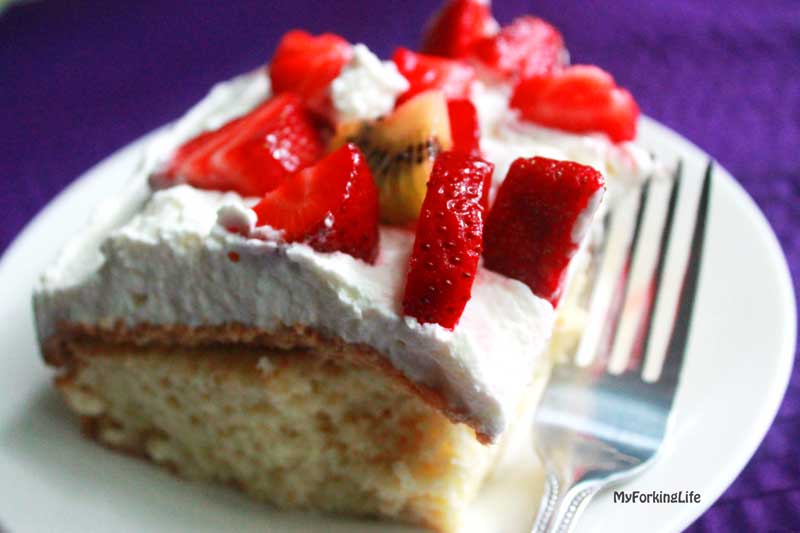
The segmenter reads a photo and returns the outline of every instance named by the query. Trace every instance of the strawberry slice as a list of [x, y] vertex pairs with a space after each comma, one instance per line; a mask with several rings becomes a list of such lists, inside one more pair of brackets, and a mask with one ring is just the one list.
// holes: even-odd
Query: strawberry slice
[[[476, 157], [481, 157], [480, 142], [480, 130], [477, 112], [470, 99], [454, 99], [447, 102], [449, 119], [453, 144], [452, 150], [463, 152]], [[486, 180], [483, 192], [482, 204], [486, 213], [488, 213], [489, 205], [489, 196], [492, 180], [492, 172], [486, 174]]]
[[409, 268], [403, 301], [404, 314], [414, 317], [421, 323], [436, 323], [451, 330], [457, 324], [469, 299], [481, 252], [485, 212], [482, 202], [486, 180], [492, 174], [493, 165], [481, 159], [462, 152], [439, 153], [432, 170], [416, 231], [414, 246], [409, 262]]
[[352, 57], [352, 47], [347, 41], [338, 35], [327, 33], [315, 36], [300, 30], [293, 30], [286, 33], [279, 43], [270, 63], [269, 70], [273, 93], [293, 92], [298, 94], [311, 109], [319, 114], [326, 115], [330, 109], [331, 104], [328, 90], [329, 86]]
[[245, 117], [241, 117], [233, 120], [216, 130], [204, 132], [186, 142], [176, 150], [171, 159], [163, 171], [154, 175], [151, 181], [159, 185], [168, 186], [178, 182], [185, 182], [195, 187], [212, 190], [235, 190], [235, 184], [227, 175], [218, 172], [212, 167], [211, 156], [217, 148], [226, 142], [240, 126]]
[[409, 81], [409, 89], [398, 97], [396, 104], [398, 106], [418, 94], [427, 90], [434, 89], [442, 89], [447, 99], [460, 98], [468, 98], [471, 85], [475, 78], [475, 72], [473, 68], [464, 62], [416, 53], [401, 47], [396, 50], [393, 56], [393, 60], [399, 71]]
[[284, 94], [262, 104], [246, 115], [233, 120], [216, 130], [203, 133], [185, 143], [177, 150], [164, 170], [156, 176], [156, 180], [168, 183], [183, 181], [198, 188], [237, 192], [244, 196], [260, 196], [278, 186], [285, 177], [318, 160], [324, 154], [324, 147], [318, 133], [314, 128], [310, 115], [297, 96], [290, 94]]
[[283, 239], [287, 242], [303, 242], [320, 252], [343, 252], [368, 262], [374, 262], [378, 251], [378, 194], [372, 175], [361, 151], [354, 144], [347, 144], [327, 156], [314, 166], [306, 168], [288, 178], [281, 186], [266, 194], [259, 204], [254, 207], [257, 217], [257, 227], [266, 225], [283, 232]]
[[559, 69], [565, 64], [568, 57], [562, 36], [553, 26], [538, 18], [530, 16], [524, 16], [516, 19], [509, 25], [502, 28], [496, 35], [476, 41], [472, 48], [472, 54], [480, 62], [496, 73], [500, 77], [506, 79], [522, 79], [539, 74], [546, 74]]
[[453, 99], [448, 101], [448, 112], [453, 144], [453, 150], [465, 152], [476, 156], [480, 156], [480, 131], [477, 112], [472, 102], [468, 99]]
[[596, 66], [577, 65], [552, 74], [535, 76], [520, 82], [514, 91], [510, 106], [519, 110], [522, 118], [545, 126], [578, 133], [605, 132], [615, 143], [635, 138], [639, 108], [629, 91], [617, 86], [612, 76]]
[[434, 15], [428, 23], [424, 37], [421, 52], [428, 54], [454, 58], [459, 58], [467, 56], [473, 43], [478, 40], [492, 35], [497, 32], [498, 25], [492, 16], [488, 0], [450, 0], [444, 4], [441, 10]]
[[569, 262], [589, 228], [589, 223], [601, 201], [605, 188], [603, 175], [591, 167], [572, 162], [558, 161], [540, 157], [520, 158], [513, 162], [504, 181], [499, 189], [486, 223], [484, 242], [484, 265], [488, 268], [527, 284], [536, 295], [557, 305], [562, 292], [563, 284]]

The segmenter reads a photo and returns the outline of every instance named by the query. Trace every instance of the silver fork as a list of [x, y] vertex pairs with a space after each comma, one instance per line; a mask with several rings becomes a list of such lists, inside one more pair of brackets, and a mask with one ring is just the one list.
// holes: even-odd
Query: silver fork
[[[682, 161], [677, 164], [666, 209], [653, 207], [650, 180], [642, 187], [633, 228], [627, 226], [627, 252], [620, 268], [608, 276], [598, 267], [590, 298], [590, 320], [600, 330], [591, 336], [587, 327], [577, 351], [576, 361], [589, 355], [592, 364], [581, 366], [568, 362], [556, 365], [534, 419], [534, 443], [546, 472], [545, 490], [532, 532], [570, 532], [592, 497], [605, 487], [631, 478], [651, 465], [664, 439], [683, 362], [697, 286], [709, 204], [713, 163], [708, 161], [696, 214], [688, 258], [676, 304], [667, 322], [652, 319], [658, 302], [668, 296], [663, 282], [670, 252], [683, 170]], [[663, 221], [658, 249], [651, 252], [653, 268], [645, 271], [651, 297], [631, 296], [630, 268], [643, 252], [642, 227], [653, 213], [660, 214]], [[631, 330], [637, 333], [627, 352], [628, 362], [621, 370], [608, 369], [622, 336], [631, 336]], [[641, 367], [646, 354], [648, 361], [656, 356], [663, 362], [657, 380], [643, 379]], [[606, 222], [607, 233], [600, 257], [608, 256], [608, 245], [626, 228], [613, 225], [614, 212]], [[656, 355], [652, 347], [655, 330], [668, 327], [661, 339], [666, 348]]]

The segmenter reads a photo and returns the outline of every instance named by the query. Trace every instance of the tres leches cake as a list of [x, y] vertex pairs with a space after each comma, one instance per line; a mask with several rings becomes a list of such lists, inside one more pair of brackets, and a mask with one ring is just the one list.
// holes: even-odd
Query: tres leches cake
[[44, 273], [33, 297], [43, 358], [57, 369], [56, 385], [90, 437], [110, 447], [140, 455], [189, 478], [226, 482], [277, 506], [386, 517], [445, 531], [453, 531], [490, 469], [503, 441], [542, 386], [554, 356], [570, 349], [584, 322], [580, 294], [590, 265], [598, 212], [649, 173], [651, 158], [634, 144], [638, 109], [632, 97], [599, 67], [571, 65], [560, 32], [540, 19], [526, 15], [501, 28], [484, 2], [451, 0], [431, 19], [420, 52], [399, 47], [390, 61], [381, 61], [365, 46], [332, 34], [286, 33], [267, 66], [218, 85], [180, 120], [155, 134], [125, 190], [99, 207], [87, 228], [65, 247], [56, 263]]

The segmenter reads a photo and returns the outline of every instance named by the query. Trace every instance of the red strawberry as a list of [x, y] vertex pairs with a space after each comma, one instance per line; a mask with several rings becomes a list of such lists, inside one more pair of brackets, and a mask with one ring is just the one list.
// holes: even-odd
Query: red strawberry
[[481, 62], [503, 78], [510, 79], [523, 79], [533, 75], [549, 73], [562, 67], [568, 58], [561, 34], [552, 26], [538, 17], [524, 16], [514, 20], [511, 24], [502, 28], [496, 35], [476, 41], [472, 48], [472, 54]]
[[462, 152], [442, 152], [436, 159], [427, 187], [427, 191], [417, 225], [415, 242], [410, 260], [403, 302], [404, 313], [415, 318], [422, 323], [437, 323], [450, 330], [457, 324], [469, 299], [481, 252], [485, 212], [482, 202], [486, 180], [493, 170], [493, 165], [481, 159]]
[[233, 120], [216, 130], [204, 132], [186, 142], [176, 150], [166, 168], [152, 177], [150, 181], [160, 185], [169, 186], [178, 181], [185, 182], [195, 187], [213, 190], [236, 190], [235, 182], [226, 175], [217, 172], [212, 165], [211, 158], [216, 149], [228, 140], [243, 121], [244, 116]]
[[285, 34], [278, 45], [269, 67], [273, 93], [293, 92], [299, 95], [312, 110], [323, 115], [327, 113], [330, 107], [328, 88], [330, 84], [339, 74], [352, 57], [352, 46], [338, 35], [327, 33], [315, 36], [300, 30], [292, 30]]
[[612, 76], [596, 66], [577, 65], [552, 74], [531, 77], [519, 83], [511, 99], [510, 106], [519, 110], [522, 118], [545, 126], [578, 133], [605, 132], [615, 143], [635, 138], [639, 109], [631, 94], [626, 90], [617, 86]]
[[303, 242], [320, 252], [340, 251], [372, 263], [377, 256], [379, 239], [378, 226], [378, 194], [372, 175], [360, 150], [354, 144], [347, 144], [327, 156], [314, 166], [304, 169], [290, 177], [278, 188], [268, 193], [255, 208], [258, 226], [268, 225], [283, 232], [285, 242]]
[[473, 42], [496, 33], [498, 27], [497, 23], [492, 16], [488, 0], [448, 0], [440, 11], [435, 14], [428, 23], [424, 37], [421, 52], [446, 57], [459, 58], [467, 55]]
[[398, 48], [393, 55], [393, 60], [399, 71], [408, 81], [410, 86], [408, 90], [397, 98], [397, 106], [419, 93], [432, 89], [442, 89], [447, 99], [458, 98], [468, 98], [471, 85], [475, 78], [475, 72], [472, 67], [460, 61], [425, 55], [416, 53], [404, 48]]
[[484, 265], [490, 269], [523, 282], [539, 297], [548, 299], [555, 307], [561, 295], [563, 281], [570, 261], [588, 228], [588, 223], [598, 206], [605, 188], [603, 175], [591, 167], [572, 162], [558, 161], [540, 157], [528, 159], [518, 158], [511, 166], [504, 182], [500, 187], [487, 220], [484, 241]]
[[448, 101], [448, 112], [452, 138], [453, 142], [453, 150], [461, 151], [478, 156], [480, 155], [480, 131], [477, 112], [472, 102], [468, 99], [453, 99]]
[[199, 188], [237, 192], [245, 196], [260, 196], [278, 186], [285, 177], [316, 161], [322, 156], [324, 147], [307, 110], [294, 94], [285, 94], [265, 102], [246, 115], [233, 120], [216, 130], [203, 133], [187, 142], [176, 151], [166, 169], [156, 177], [166, 181], [184, 180], [191, 185]]
[[[460, 151], [477, 157], [481, 157], [480, 142], [480, 130], [477, 112], [470, 99], [455, 99], [448, 101], [448, 112], [454, 151]], [[492, 172], [486, 174], [486, 182], [484, 186], [484, 195], [482, 199], [482, 204], [486, 213], [488, 213], [489, 205], [489, 196], [492, 180]]]

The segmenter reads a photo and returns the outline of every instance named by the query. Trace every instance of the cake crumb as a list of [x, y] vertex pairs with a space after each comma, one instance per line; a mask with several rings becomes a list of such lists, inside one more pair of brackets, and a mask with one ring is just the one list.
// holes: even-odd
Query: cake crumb
[[262, 355], [258, 360], [256, 367], [263, 373], [261, 374], [267, 375], [271, 374], [274, 370], [274, 366], [271, 362], [268, 357]]

